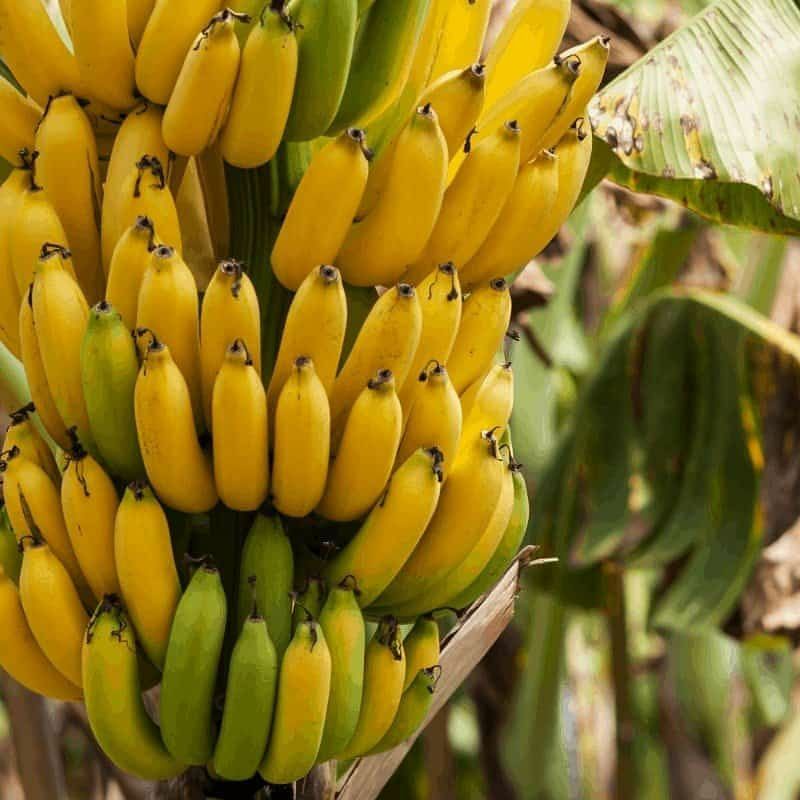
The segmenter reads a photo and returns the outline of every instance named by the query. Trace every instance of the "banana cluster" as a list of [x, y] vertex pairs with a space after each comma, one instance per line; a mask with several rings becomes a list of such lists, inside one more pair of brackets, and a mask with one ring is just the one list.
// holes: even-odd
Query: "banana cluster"
[[[508, 430], [513, 404], [513, 369], [503, 347], [512, 312], [508, 278], [546, 247], [577, 201], [592, 151], [582, 115], [604, 72], [609, 42], [602, 36], [555, 56], [569, 13], [569, 0], [520, 0], [482, 61], [490, 0], [240, 0], [226, 8], [217, 0], [61, 0], [70, 46], [62, 40], [40, 0], [0, 0], [0, 53], [14, 80], [0, 79], [0, 153], [14, 168], [0, 188], [0, 341], [23, 362], [33, 403], [14, 413], [0, 456], [4, 502], [0, 514], [0, 665], [27, 687], [51, 697], [84, 701], [98, 743], [118, 766], [145, 779], [166, 779], [195, 764], [224, 779], [290, 783], [330, 758], [346, 759], [391, 748], [411, 735], [426, 716], [440, 668], [435, 608], [467, 606], [493, 586], [517, 551], [528, 523], [529, 500]], [[226, 169], [254, 169], [273, 159], [284, 142], [311, 142], [311, 159], [257, 270], [269, 270], [292, 295], [285, 318], [271, 320], [244, 265], [228, 255]], [[190, 579], [181, 573], [180, 526], [198, 532], [223, 507], [250, 530], [232, 566], [201, 557]], [[197, 215], [219, 261], [208, 279], [196, 263]], [[362, 324], [348, 323], [352, 287], [378, 287]], [[141, 692], [161, 683], [158, 726], [145, 708]], [[279, 326], [277, 357], [261, 356], [268, 325]]]

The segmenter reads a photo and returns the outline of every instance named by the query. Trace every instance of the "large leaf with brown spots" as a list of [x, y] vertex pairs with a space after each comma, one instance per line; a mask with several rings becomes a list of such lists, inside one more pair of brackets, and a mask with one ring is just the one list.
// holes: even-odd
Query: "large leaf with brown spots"
[[717, 0], [604, 88], [592, 101], [589, 114], [595, 135], [606, 144], [597, 148], [594, 171], [634, 190], [673, 198], [709, 219], [777, 233], [800, 234], [800, 8], [794, 0]]

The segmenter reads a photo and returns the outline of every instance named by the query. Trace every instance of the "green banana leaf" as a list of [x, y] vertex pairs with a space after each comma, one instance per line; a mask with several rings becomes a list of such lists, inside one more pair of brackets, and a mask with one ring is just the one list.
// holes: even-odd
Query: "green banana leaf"
[[709, 219], [773, 233], [800, 234], [800, 174], [797, 169], [797, 132], [800, 120], [800, 9], [793, 0], [717, 0], [605, 87], [592, 101], [588, 114], [597, 140], [589, 180], [596, 180], [605, 173], [613, 181], [636, 191], [660, 195], [677, 201]]

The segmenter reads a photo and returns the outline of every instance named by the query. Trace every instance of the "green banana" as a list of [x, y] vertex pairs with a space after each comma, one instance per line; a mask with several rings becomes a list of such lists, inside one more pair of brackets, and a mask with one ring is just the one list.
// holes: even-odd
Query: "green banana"
[[81, 349], [81, 379], [92, 435], [99, 455], [112, 472], [128, 481], [144, 477], [145, 472], [138, 441], [134, 412], [134, 389], [139, 368], [135, 344], [119, 313], [107, 301], [102, 301], [91, 309]]
[[5, 574], [18, 586], [22, 555], [19, 549], [17, 540], [12, 528], [4, 505], [0, 499], [0, 566]]
[[331, 685], [322, 740], [317, 758], [318, 763], [327, 761], [347, 745], [354, 734], [360, 713], [363, 687], [366, 634], [364, 620], [356, 598], [357, 587], [353, 578], [348, 576], [339, 584], [331, 588], [319, 619], [331, 656]]
[[249, 580], [252, 575], [256, 577], [255, 592], [258, 609], [265, 619], [279, 659], [281, 659], [292, 635], [292, 606], [291, 593], [293, 589], [294, 564], [291, 545], [285, 533], [279, 516], [276, 514], [269, 516], [259, 512], [246, 538], [242, 551], [239, 584], [238, 623], [240, 627], [251, 611]]
[[436, 665], [431, 668], [426, 668], [417, 672], [410, 685], [404, 692], [401, 698], [396, 715], [390, 728], [381, 740], [373, 749], [369, 751], [368, 755], [384, 752], [397, 746], [410, 737], [420, 726], [426, 717], [431, 706], [436, 685], [441, 669]]
[[215, 744], [212, 717], [214, 709], [214, 693], [226, 623], [226, 598], [218, 570], [210, 564], [204, 564], [194, 574], [178, 605], [171, 629], [161, 686], [160, 717], [163, 737], [169, 751], [176, 757], [188, 764], [203, 765], [211, 758]]
[[323, 633], [318, 623], [309, 619], [298, 626], [282, 660], [272, 731], [267, 751], [258, 771], [268, 783], [283, 784], [290, 783], [306, 775], [314, 765], [322, 738], [331, 680], [331, 656]]
[[306, 578], [302, 590], [294, 594], [294, 603], [292, 629], [293, 630], [306, 619], [309, 615], [318, 620], [326, 600], [327, 591], [325, 581], [320, 577], [311, 575]]
[[266, 748], [272, 720], [277, 684], [278, 663], [276, 651], [268, 632], [265, 620], [257, 611], [257, 602], [253, 602], [252, 612], [245, 621], [231, 655], [221, 727], [213, 758], [213, 771], [227, 780], [246, 780], [255, 774]]
[[283, 138], [289, 141], [307, 141], [324, 134], [336, 115], [344, 92], [350, 70], [356, 32], [358, 0], [297, 0], [289, 5], [288, 12], [297, 25], [298, 63], [294, 94]]
[[406, 658], [406, 673], [403, 690], [407, 691], [420, 671], [438, 664], [440, 655], [439, 627], [432, 615], [424, 615], [419, 617], [412, 628], [403, 641]]
[[119, 601], [114, 595], [108, 595], [99, 605], [87, 628], [82, 648], [82, 676], [85, 705], [90, 726], [95, 737], [105, 753], [120, 769], [146, 780], [165, 780], [176, 776], [185, 770], [185, 765], [176, 760], [165, 748], [158, 728], [146, 711], [142, 698], [135, 634]]
[[334, 135], [351, 126], [365, 127], [376, 119], [398, 99], [408, 79], [416, 47], [430, 4], [430, 0], [376, 0], [363, 19], [347, 83], [338, 112], [328, 131], [328, 135]]

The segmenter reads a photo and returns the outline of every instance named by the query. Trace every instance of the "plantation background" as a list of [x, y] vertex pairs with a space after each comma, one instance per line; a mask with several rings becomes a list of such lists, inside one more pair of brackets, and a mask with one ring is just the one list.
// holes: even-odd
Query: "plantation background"
[[[546, 253], [520, 275], [514, 288], [515, 321], [523, 336], [513, 352], [518, 388], [513, 422], [517, 455], [524, 462], [535, 509], [527, 540], [560, 562], [528, 571], [514, 621], [461, 690], [424, 733], [382, 796], [388, 798], [564, 800], [575, 798], [790, 798], [800, 796], [800, 705], [795, 648], [800, 620], [800, 449], [800, 338], [800, 245], [790, 237], [800, 226], [799, 148], [800, 9], [789, 0], [684, 0], [575, 0], [565, 47], [601, 32], [613, 37], [609, 71], [590, 115], [597, 137], [586, 197]], [[80, 710], [64, 704], [45, 704], [3, 677], [0, 722], [0, 797], [144, 798], [151, 789], [118, 773], [93, 744]], [[497, 0], [495, 25], [514, 3]], [[0, 413], [9, 411], [9, 398], [0, 397]]]

